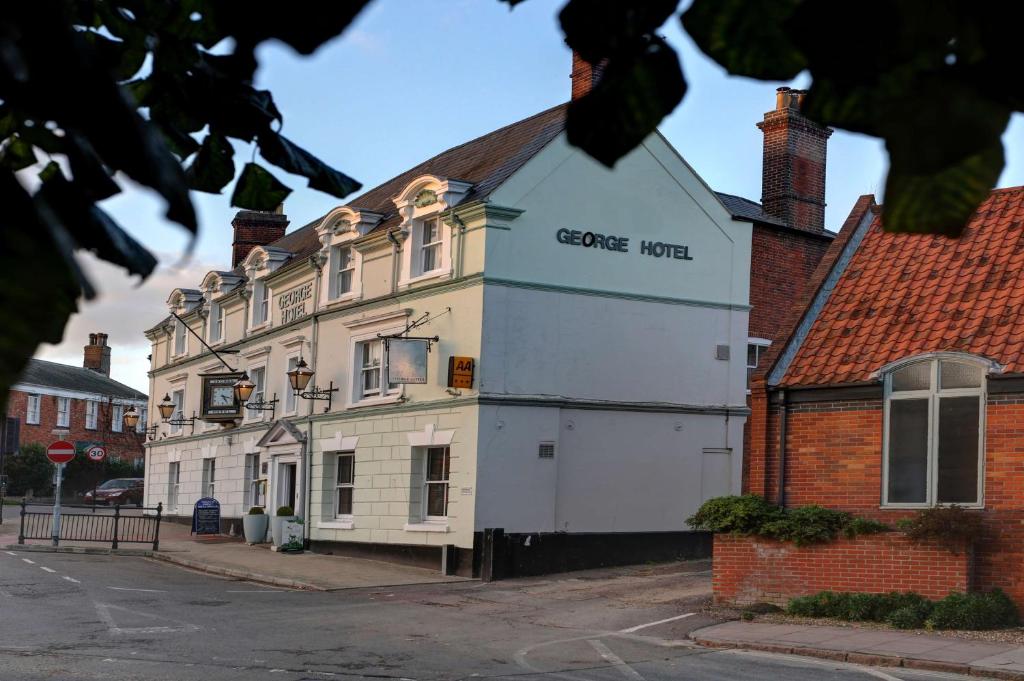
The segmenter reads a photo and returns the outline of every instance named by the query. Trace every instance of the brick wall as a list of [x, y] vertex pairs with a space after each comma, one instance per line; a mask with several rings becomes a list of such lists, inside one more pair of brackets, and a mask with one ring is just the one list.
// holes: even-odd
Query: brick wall
[[[892, 523], [914, 511], [881, 509], [883, 411], [880, 398], [792, 404], [788, 405], [786, 467], [786, 501], [789, 506], [817, 504]], [[985, 533], [976, 546], [974, 584], [981, 589], [1001, 587], [1024, 608], [1024, 535], [1024, 395], [992, 395], [987, 405], [984, 472], [984, 510], [977, 511], [983, 518]], [[779, 408], [769, 403], [761, 380], [752, 389], [751, 441], [744, 467], [744, 490], [777, 500]]]
[[[109, 458], [119, 457], [127, 461], [144, 458], [144, 435], [124, 428], [122, 433], [112, 432], [112, 405], [102, 401], [98, 408], [97, 428], [93, 430], [85, 428], [86, 412], [85, 400], [70, 399], [70, 417], [67, 440], [73, 441], [100, 441], [106, 446]], [[46, 446], [59, 438], [52, 432], [57, 429], [57, 396], [41, 395], [39, 425], [26, 424], [28, 392], [11, 391], [8, 398], [7, 415], [20, 420], [20, 445], [36, 443]]]
[[781, 327], [786, 317], [785, 313], [804, 291], [815, 269], [831, 243], [831, 239], [819, 236], [754, 224], [752, 239], [750, 283], [750, 301], [749, 336], [777, 341], [786, 330]]
[[239, 211], [232, 221], [233, 232], [232, 255], [232, 268], [236, 267], [248, 254], [254, 247], [267, 245], [283, 237], [289, 222], [286, 216], [280, 213], [259, 211]]
[[965, 591], [969, 588], [972, 558], [967, 551], [956, 554], [941, 546], [926, 546], [911, 542], [900, 533], [885, 533], [803, 547], [788, 543], [749, 537], [715, 535], [713, 553], [713, 592], [716, 603], [748, 604], [756, 602], [769, 602], [783, 605], [792, 597], [824, 591], [882, 593], [893, 591], [913, 591], [933, 599], [942, 598], [952, 591]]

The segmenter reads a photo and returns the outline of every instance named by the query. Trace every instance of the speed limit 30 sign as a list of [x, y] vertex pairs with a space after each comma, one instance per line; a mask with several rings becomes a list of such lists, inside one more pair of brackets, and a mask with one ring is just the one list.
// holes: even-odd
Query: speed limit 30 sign
[[89, 448], [86, 453], [90, 461], [97, 462], [103, 461], [107, 454], [106, 449], [102, 446], [96, 445]]

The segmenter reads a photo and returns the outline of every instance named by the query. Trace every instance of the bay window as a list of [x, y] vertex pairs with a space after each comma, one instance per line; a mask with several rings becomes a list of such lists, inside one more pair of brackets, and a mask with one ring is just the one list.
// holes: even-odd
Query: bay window
[[982, 467], [984, 447], [985, 369], [980, 363], [938, 357], [902, 365], [885, 375], [885, 443], [883, 479], [883, 504], [890, 506], [929, 506], [945, 504], [982, 505]]

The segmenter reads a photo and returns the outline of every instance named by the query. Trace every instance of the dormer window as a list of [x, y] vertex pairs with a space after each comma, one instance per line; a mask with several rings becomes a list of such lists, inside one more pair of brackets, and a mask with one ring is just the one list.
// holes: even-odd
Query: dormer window
[[252, 327], [258, 326], [268, 321], [269, 317], [269, 302], [270, 294], [269, 287], [262, 281], [255, 281], [253, 289], [253, 309], [252, 316], [253, 318]]
[[173, 354], [176, 356], [184, 355], [187, 351], [187, 331], [183, 322], [179, 320], [176, 320], [174, 326], [174, 350]]
[[333, 287], [331, 298], [339, 298], [352, 294], [355, 275], [355, 259], [352, 246], [340, 245], [332, 248], [331, 260], [333, 273]]
[[419, 274], [427, 274], [439, 270], [441, 266], [442, 237], [438, 219], [434, 217], [423, 221], [420, 229], [420, 264], [421, 268]]
[[218, 303], [211, 303], [209, 337], [209, 342], [218, 342], [224, 340], [224, 334], [225, 312], [223, 306]]

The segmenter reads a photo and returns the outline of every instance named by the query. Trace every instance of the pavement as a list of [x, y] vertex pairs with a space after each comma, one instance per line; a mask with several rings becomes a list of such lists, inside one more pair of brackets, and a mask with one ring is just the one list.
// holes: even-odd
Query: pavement
[[170, 522], [161, 523], [159, 551], [152, 551], [149, 544], [122, 544], [118, 550], [112, 551], [107, 543], [62, 541], [60, 547], [52, 547], [49, 540], [28, 540], [25, 545], [17, 545], [18, 522], [6, 519], [0, 527], [0, 548], [25, 552], [51, 552], [99, 555], [104, 554], [149, 557], [191, 569], [273, 586], [314, 591], [329, 591], [358, 588], [395, 586], [468, 581], [464, 577], [446, 576], [435, 570], [375, 560], [318, 554], [307, 552], [297, 554], [272, 552], [269, 544], [248, 545], [239, 538], [220, 536], [192, 536], [188, 526]]
[[1024, 679], [1024, 648], [1010, 644], [982, 642], [945, 636], [884, 629], [748, 622], [728, 622], [692, 631], [689, 637], [700, 645], [716, 648], [731, 648], [810, 657], [882, 667], [899, 667], [1001, 679]]

